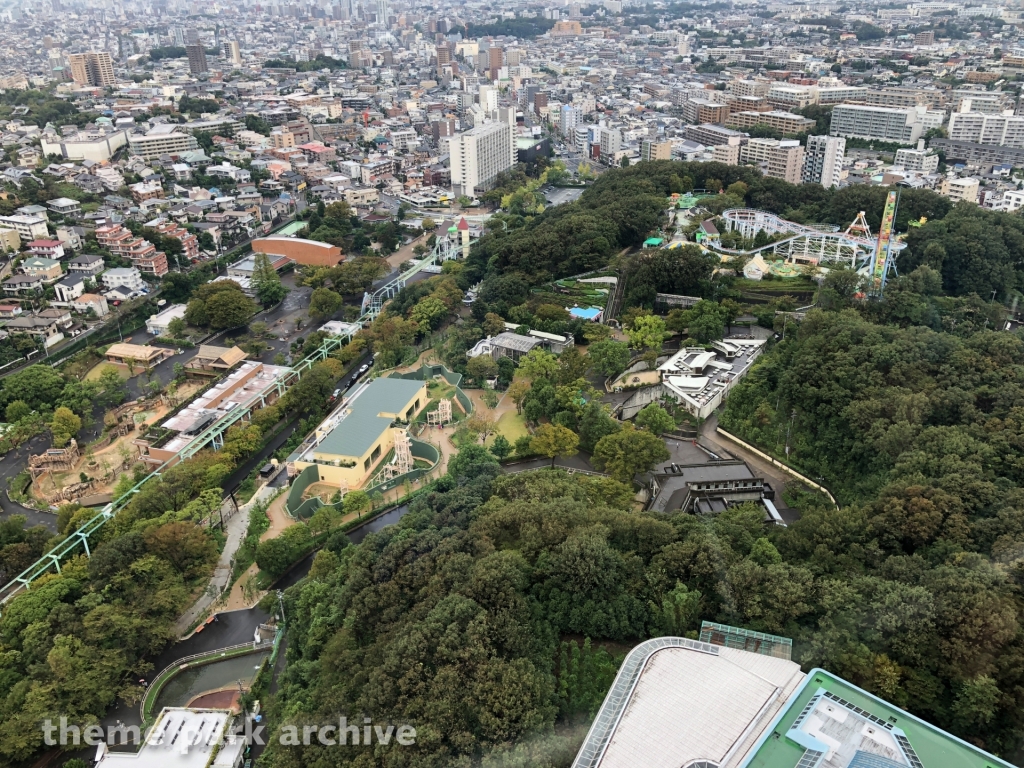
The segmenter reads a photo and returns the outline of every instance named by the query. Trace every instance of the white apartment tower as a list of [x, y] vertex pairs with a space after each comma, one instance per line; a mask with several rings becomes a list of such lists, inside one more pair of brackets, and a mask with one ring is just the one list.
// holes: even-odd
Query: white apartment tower
[[948, 133], [951, 140], [1015, 148], [1024, 148], [1024, 117], [1010, 114], [990, 114], [975, 112], [954, 112], [950, 117]]
[[559, 132], [570, 141], [573, 141], [573, 137], [580, 120], [580, 110], [574, 106], [568, 105], [563, 105], [560, 110], [559, 115]]
[[451, 175], [454, 194], [471, 197], [489, 188], [498, 174], [510, 168], [515, 162], [514, 128], [508, 122], [485, 122], [484, 123], [451, 138], [449, 144]]
[[809, 183], [820, 184], [826, 188], [839, 187], [845, 151], [845, 139], [831, 136], [808, 136], [802, 174], [802, 183]]
[[227, 41], [223, 43], [223, 52], [224, 58], [234, 66], [239, 67], [242, 65], [239, 43], [236, 41]]

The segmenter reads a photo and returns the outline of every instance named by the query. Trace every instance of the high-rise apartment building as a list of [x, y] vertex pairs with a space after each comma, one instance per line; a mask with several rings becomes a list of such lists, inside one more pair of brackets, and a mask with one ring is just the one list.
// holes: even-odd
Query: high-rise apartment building
[[559, 132], [570, 141], [573, 141], [573, 137], [580, 120], [580, 113], [579, 109], [571, 105], [563, 105], [559, 112]]
[[452, 184], [455, 195], [473, 196], [486, 190], [491, 186], [499, 173], [508, 169], [516, 162], [516, 154], [513, 125], [498, 121], [485, 123], [449, 139], [449, 149]]
[[200, 44], [190, 44], [186, 46], [186, 54], [188, 59], [190, 72], [194, 75], [198, 75], [209, 71], [208, 69], [204, 47]]
[[1017, 148], [1024, 148], [1024, 116], [1016, 116], [1008, 114], [990, 114], [963, 111], [953, 113], [950, 118], [948, 132], [950, 141], [958, 141]]
[[616, 154], [621, 150], [622, 136], [619, 128], [609, 128], [602, 126], [600, 133], [600, 148], [601, 156], [607, 158], [611, 161], [614, 160]]
[[779, 146], [771, 149], [768, 154], [766, 176], [783, 180], [793, 184], [800, 183], [804, 160], [804, 149], [797, 140], [784, 140], [779, 142]]
[[241, 66], [242, 62], [239, 45], [237, 41], [227, 41], [223, 43], [223, 57], [234, 66]]
[[944, 113], [920, 107], [901, 109], [853, 104], [841, 104], [833, 107], [829, 135], [847, 138], [860, 138], [907, 144], [914, 144], [928, 129], [941, 127], [944, 120]]
[[71, 76], [75, 83], [82, 85], [90, 85], [100, 87], [114, 85], [115, 79], [110, 54], [106, 52], [89, 52], [78, 54], [72, 54], [68, 56], [71, 72]]
[[658, 142], [646, 140], [641, 143], [641, 152], [640, 161], [670, 160], [672, 145], [670, 141]]
[[390, 12], [388, 0], [376, 0], [375, 6], [376, 18], [377, 23], [387, 25]]
[[808, 136], [802, 174], [802, 182], [820, 184], [826, 188], [838, 187], [841, 179], [841, 174], [845, 152], [845, 139], [837, 137], [825, 136]]

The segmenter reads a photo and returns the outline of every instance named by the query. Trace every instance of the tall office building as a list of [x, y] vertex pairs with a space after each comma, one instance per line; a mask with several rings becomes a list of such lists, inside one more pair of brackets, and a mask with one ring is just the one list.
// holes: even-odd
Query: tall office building
[[808, 136], [802, 174], [802, 183], [809, 183], [820, 184], [826, 188], [838, 187], [845, 153], [845, 139], [836, 137], [824, 136]]
[[110, 54], [106, 52], [89, 52], [80, 54], [72, 54], [68, 56], [72, 79], [79, 85], [103, 86], [114, 85], [115, 79]]
[[499, 47], [491, 47], [487, 49], [488, 51], [488, 75], [491, 80], [496, 80], [499, 76], [500, 70], [504, 63], [504, 58], [503, 49]]
[[376, 19], [377, 23], [387, 25], [390, 12], [388, 0], [376, 0]]
[[242, 62], [239, 45], [237, 41], [227, 41], [223, 43], [223, 57], [235, 66], [241, 66]]
[[204, 49], [202, 45], [198, 44], [191, 44], [186, 46], [186, 52], [189, 64], [190, 72], [195, 75], [208, 72], [208, 68]]
[[516, 160], [516, 153], [513, 125], [501, 121], [485, 123], [450, 139], [449, 146], [452, 186], [455, 195], [473, 196], [488, 189], [499, 173], [512, 167]]
[[439, 78], [443, 76], [446, 68], [450, 71], [452, 59], [452, 50], [449, 44], [446, 42], [437, 45], [436, 49], [437, 65], [437, 75]]
[[672, 146], [670, 141], [658, 142], [647, 140], [642, 142], [640, 161], [670, 160]]
[[173, 45], [177, 47], [185, 47], [185, 31], [183, 28], [177, 27], [171, 31]]

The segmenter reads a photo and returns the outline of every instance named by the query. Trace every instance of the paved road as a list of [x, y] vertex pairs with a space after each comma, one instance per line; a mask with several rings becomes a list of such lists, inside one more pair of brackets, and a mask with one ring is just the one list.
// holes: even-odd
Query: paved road
[[703, 424], [700, 431], [701, 438], [710, 445], [743, 460], [754, 470], [761, 473], [771, 484], [776, 496], [774, 503], [785, 522], [789, 524], [799, 519], [800, 515], [799, 510], [788, 507], [783, 499], [783, 493], [788, 482], [792, 482], [792, 478], [771, 464], [733, 442], [717, 435], [718, 419], [717, 414], [712, 414]]

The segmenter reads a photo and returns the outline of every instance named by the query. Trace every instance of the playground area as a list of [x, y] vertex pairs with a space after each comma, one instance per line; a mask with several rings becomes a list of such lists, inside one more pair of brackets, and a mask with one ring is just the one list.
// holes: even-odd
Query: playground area
[[133, 443], [149, 426], [162, 420], [176, 407], [175, 403], [187, 400], [205, 385], [201, 382], [186, 382], [177, 391], [174, 403], [164, 397], [144, 398], [129, 402], [108, 411], [104, 417], [104, 433], [99, 439], [85, 446], [79, 446], [74, 440], [65, 448], [52, 448], [40, 454], [29, 458], [29, 470], [34, 480], [28, 489], [31, 497], [42, 504], [55, 505], [71, 502], [87, 497], [100, 497], [111, 492], [117, 483], [119, 476], [130, 469], [138, 457], [138, 449]]

